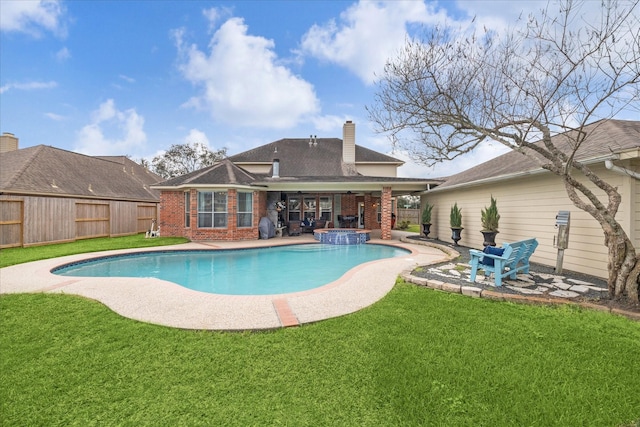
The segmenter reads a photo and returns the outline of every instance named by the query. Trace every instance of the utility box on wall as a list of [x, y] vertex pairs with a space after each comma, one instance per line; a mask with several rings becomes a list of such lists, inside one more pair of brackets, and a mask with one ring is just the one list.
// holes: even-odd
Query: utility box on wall
[[560, 211], [556, 216], [556, 226], [558, 229], [557, 237], [555, 246], [559, 249], [567, 249], [568, 247], [569, 234], [570, 220], [570, 211]]
[[558, 229], [557, 236], [554, 236], [554, 246], [556, 246], [558, 250], [557, 261], [555, 270], [557, 274], [562, 273], [562, 269], [564, 250], [568, 248], [570, 221], [570, 211], [559, 211], [556, 217], [556, 228]]

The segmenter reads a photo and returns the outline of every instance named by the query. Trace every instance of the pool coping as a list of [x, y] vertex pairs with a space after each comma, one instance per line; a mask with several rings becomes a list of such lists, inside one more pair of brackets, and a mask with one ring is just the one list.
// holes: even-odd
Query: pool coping
[[0, 269], [0, 294], [19, 293], [54, 293], [78, 295], [101, 302], [115, 312], [125, 317], [144, 322], [177, 328], [205, 330], [262, 330], [301, 325], [352, 313], [369, 306], [383, 298], [393, 287], [398, 276], [418, 266], [446, 261], [449, 255], [434, 247], [401, 242], [402, 234], [394, 233], [393, 240], [382, 240], [373, 236], [368, 244], [382, 244], [404, 248], [412, 252], [404, 256], [368, 262], [351, 269], [337, 280], [315, 289], [287, 294], [244, 296], [212, 294], [188, 289], [174, 283], [152, 278], [91, 278], [60, 276], [50, 272], [54, 267], [87, 259], [128, 253], [204, 249], [240, 249], [294, 244], [317, 243], [312, 236], [301, 236], [263, 240], [228, 242], [215, 241], [156, 247], [97, 252], [63, 257], [16, 265]]

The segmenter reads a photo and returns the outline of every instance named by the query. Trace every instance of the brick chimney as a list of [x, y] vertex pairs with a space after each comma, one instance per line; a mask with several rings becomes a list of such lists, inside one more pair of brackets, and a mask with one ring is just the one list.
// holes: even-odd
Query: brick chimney
[[12, 133], [4, 132], [0, 137], [0, 153], [18, 150], [18, 144], [19, 140]]
[[349, 120], [343, 126], [343, 162], [347, 164], [355, 164], [355, 124]]

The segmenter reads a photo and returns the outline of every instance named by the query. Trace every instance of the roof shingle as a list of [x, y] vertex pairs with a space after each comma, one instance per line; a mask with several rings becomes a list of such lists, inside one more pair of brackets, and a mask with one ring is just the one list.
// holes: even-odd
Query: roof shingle
[[119, 200], [159, 201], [159, 192], [149, 187], [159, 181], [160, 177], [152, 173], [124, 156], [112, 157], [92, 157], [44, 145], [37, 146], [3, 153], [0, 157], [0, 192], [7, 193], [45, 194], [50, 195], [99, 198]]
[[[576, 160], [584, 161], [637, 148], [640, 148], [640, 121], [627, 121], [610, 119], [596, 122], [586, 126], [587, 137], [577, 152]], [[498, 177], [541, 170], [540, 162], [530, 155], [516, 151], [512, 151], [459, 173], [446, 178], [444, 183], [439, 186], [438, 190], [450, 187]], [[560, 134], [553, 137], [555, 144], [567, 151], [568, 147], [564, 140], [568, 134]]]
[[255, 176], [234, 164], [228, 159], [224, 159], [211, 166], [177, 177], [165, 181], [158, 184], [161, 187], [167, 187], [187, 185], [205, 185], [209, 184], [228, 185], [251, 185], [255, 180]]
[[[275, 159], [279, 159], [280, 165], [280, 175], [290, 177], [315, 176], [348, 176], [353, 174], [352, 170], [345, 166], [342, 160], [342, 140], [337, 138], [318, 138], [316, 144], [309, 144], [309, 139], [283, 139], [228, 157], [233, 163], [270, 163]], [[356, 163], [386, 163], [403, 164], [401, 160], [377, 152], [361, 146], [355, 145], [355, 152]]]

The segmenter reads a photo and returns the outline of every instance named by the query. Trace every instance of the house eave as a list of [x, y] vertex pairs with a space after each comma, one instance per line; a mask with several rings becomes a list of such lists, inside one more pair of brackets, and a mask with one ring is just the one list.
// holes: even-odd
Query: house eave
[[256, 184], [196, 184], [186, 183], [181, 185], [173, 186], [151, 186], [152, 189], [160, 191], [182, 191], [190, 189], [227, 189], [231, 188], [236, 189], [247, 189], [252, 190], [259, 189], [260, 185]]
[[403, 161], [356, 161], [355, 164], [358, 165], [375, 165], [386, 166], [393, 165], [400, 166], [405, 164], [405, 162]]
[[98, 195], [93, 196], [89, 195], [70, 194], [38, 192], [36, 191], [10, 190], [0, 190], [0, 196], [4, 195], [15, 196], [44, 197], [72, 198], [77, 199], [99, 200], [120, 201], [135, 202], [150, 203], [154, 203], [156, 204], [160, 202], [159, 197], [158, 199], [146, 198], [140, 198], [118, 197]]
[[185, 191], [191, 189], [222, 189], [226, 190], [231, 188], [243, 190], [256, 190], [271, 191], [294, 192], [300, 191], [309, 192], [324, 192], [347, 193], [348, 191], [357, 192], [379, 191], [383, 187], [389, 186], [393, 188], [394, 192], [414, 193], [424, 191], [430, 184], [429, 180], [411, 182], [403, 181], [365, 181], [361, 182], [353, 181], [315, 181], [313, 182], [303, 181], [293, 178], [276, 178], [268, 181], [258, 181], [250, 185], [226, 184], [189, 184], [187, 183], [176, 186], [152, 186], [153, 189], [161, 191]]
[[[545, 173], [549, 173], [551, 172], [540, 167], [536, 169], [486, 178], [443, 187], [439, 186], [429, 190], [423, 191], [422, 194], [430, 192], [446, 191], [490, 184], [513, 179], [539, 175]], [[618, 160], [624, 157], [626, 159], [637, 158], [640, 153], [640, 150], [632, 150], [617, 154], [609, 154], [582, 160], [580, 162], [586, 165], [590, 165], [603, 163], [607, 160]]]
[[318, 181], [314, 182], [287, 181], [276, 182], [261, 182], [266, 187], [268, 191], [275, 191], [290, 192], [294, 191], [317, 192], [324, 192], [345, 193], [349, 191], [354, 192], [362, 192], [379, 191], [384, 187], [392, 187], [394, 191], [407, 192], [421, 192], [428, 187], [428, 182], [407, 182], [393, 181], [345, 182]]

